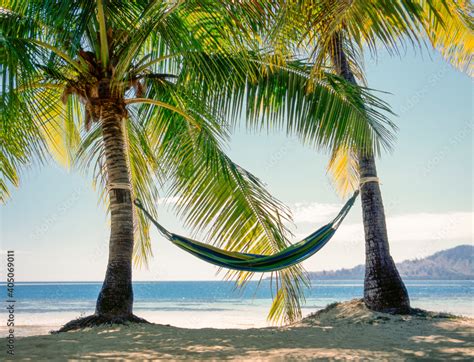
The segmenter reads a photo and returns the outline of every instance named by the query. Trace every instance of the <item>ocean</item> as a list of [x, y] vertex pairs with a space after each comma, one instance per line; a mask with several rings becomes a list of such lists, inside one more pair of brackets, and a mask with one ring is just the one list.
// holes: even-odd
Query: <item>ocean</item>
[[[264, 280], [257, 289], [258, 282], [250, 282], [244, 290], [235, 289], [233, 282], [217, 281], [184, 281], [134, 282], [134, 313], [153, 322], [187, 328], [248, 328], [270, 326], [266, 318], [272, 299], [269, 281]], [[15, 322], [17, 336], [46, 333], [75, 318], [93, 313], [96, 298], [101, 286], [100, 282], [32, 282], [15, 284]], [[407, 280], [406, 284], [413, 307], [474, 317], [474, 280]], [[312, 287], [306, 291], [306, 301], [302, 308], [304, 316], [314, 312], [333, 302], [361, 298], [363, 294], [363, 281], [355, 280], [312, 280]], [[6, 300], [6, 284], [0, 284], [2, 299]], [[0, 325], [0, 330], [4, 331], [6, 327], [6, 312]]]

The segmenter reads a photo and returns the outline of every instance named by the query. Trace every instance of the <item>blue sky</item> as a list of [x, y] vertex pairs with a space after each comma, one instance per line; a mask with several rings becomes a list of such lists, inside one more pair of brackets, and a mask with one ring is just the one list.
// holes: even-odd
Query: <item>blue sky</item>
[[[399, 130], [393, 153], [384, 153], [377, 163], [386, 210], [392, 254], [397, 261], [424, 256], [449, 247], [473, 242], [473, 211], [472, 207], [473, 155], [472, 80], [448, 65], [436, 54], [416, 54], [410, 51], [399, 58], [392, 58], [382, 51], [377, 61], [368, 59], [366, 66], [369, 87], [392, 93], [383, 95], [399, 116], [394, 118]], [[35, 167], [24, 172], [20, 188], [13, 191], [11, 200], [1, 209], [1, 250], [16, 250], [18, 280], [27, 281], [58, 280], [102, 280], [105, 272], [108, 243], [108, 220], [88, 177], [76, 171], [68, 171], [52, 163], [43, 167]], [[295, 241], [331, 218], [342, 203], [330, 185], [325, 169], [328, 156], [300, 145], [297, 140], [278, 133], [254, 135], [238, 129], [229, 147], [229, 153], [233, 159], [262, 179], [273, 194], [292, 209], [296, 224]], [[152, 236], [154, 256], [148, 268], [134, 271], [134, 280], [220, 280], [216, 268], [185, 254], [153, 231]], [[364, 248], [360, 206], [358, 202], [334, 239], [320, 252], [304, 263], [309, 271], [353, 266], [364, 261]], [[188, 234], [167, 205], [159, 207], [162, 223], [177, 233]]]

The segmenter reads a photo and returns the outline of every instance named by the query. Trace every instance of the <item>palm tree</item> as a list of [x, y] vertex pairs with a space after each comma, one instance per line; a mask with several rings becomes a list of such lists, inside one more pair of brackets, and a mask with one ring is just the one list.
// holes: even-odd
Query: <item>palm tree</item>
[[[148, 221], [133, 208], [132, 200], [137, 196], [156, 217], [156, 200], [163, 189], [167, 196], [179, 198], [175, 210], [194, 232], [207, 230], [208, 239], [221, 247], [253, 253], [274, 253], [287, 245], [285, 221], [291, 220], [287, 209], [270, 195], [259, 180], [227, 157], [223, 149], [229, 136], [228, 119], [238, 120], [243, 112], [258, 116], [263, 108], [270, 119], [281, 119], [290, 114], [295, 128], [318, 124], [318, 133], [313, 137], [320, 145], [362, 147], [377, 141], [374, 129], [384, 119], [375, 109], [385, 105], [363, 91], [331, 76], [315, 83], [299, 70], [302, 64], [282, 66], [272, 63], [272, 57], [256, 52], [250, 32], [259, 9], [258, 3], [243, 6], [231, 2], [199, 1], [102, 1], [4, 1], [0, 16], [0, 27], [2, 87], [1, 149], [2, 169], [2, 201], [7, 197], [9, 183], [18, 184], [18, 170], [34, 160], [44, 160], [51, 154], [61, 163], [94, 170], [94, 178], [110, 211], [111, 227], [107, 270], [94, 315], [68, 323], [62, 330], [107, 323], [145, 322], [133, 314], [132, 265], [133, 255], [138, 264], [146, 264], [151, 254]], [[306, 281], [300, 266], [278, 272], [275, 298], [270, 314], [271, 319], [291, 321], [300, 317], [300, 301]], [[279, 88], [278, 97], [272, 95], [265, 105], [255, 103], [255, 97], [246, 99], [245, 94], [270, 94]], [[252, 277], [251, 273], [231, 273], [241, 286]], [[361, 111], [361, 96], [374, 110]], [[303, 90], [310, 82], [314, 90], [310, 98]], [[364, 112], [371, 112], [375, 117], [368, 122]], [[289, 82], [294, 85], [288, 89], [282, 86]]]
[[[133, 208], [132, 199], [138, 197], [156, 214], [155, 205], [158, 195], [157, 183], [166, 188], [169, 196], [180, 196], [177, 210], [192, 229], [199, 230], [211, 225], [208, 239], [219, 240], [225, 247], [274, 253], [286, 244], [284, 221], [289, 219], [286, 209], [266, 192], [259, 180], [230, 160], [223, 151], [228, 135], [228, 130], [220, 112], [212, 106], [212, 97], [199, 99], [189, 86], [199, 78], [200, 85], [213, 89], [218, 75], [234, 65], [226, 56], [235, 53], [230, 36], [219, 29], [229, 26], [231, 19], [225, 7], [204, 2], [187, 2], [139, 1], [99, 1], [45, 2], [41, 1], [7, 2], [2, 10], [2, 111], [2, 140], [8, 141], [2, 151], [2, 166], [10, 182], [18, 182], [18, 167], [36, 154], [52, 153], [60, 162], [85, 167], [94, 166], [95, 182], [101, 186], [110, 211], [111, 227], [108, 265], [104, 282], [97, 300], [95, 315], [69, 323], [62, 330], [105, 323], [145, 322], [133, 315], [132, 258], [134, 252], [138, 263], [146, 262], [151, 253], [148, 222]], [[298, 300], [303, 279], [299, 267], [282, 272], [279, 292], [284, 296], [277, 303], [282, 314], [292, 315]], [[245, 62], [234, 57], [240, 72], [245, 68]], [[2, 187], [6, 190], [7, 184], [2, 178]]]
[[[274, 34], [278, 37], [278, 46], [282, 47], [289, 46], [280, 40], [286, 37], [303, 45], [312, 59], [312, 75], [318, 79], [323, 69], [332, 68], [335, 73], [352, 84], [365, 83], [361, 61], [366, 50], [376, 55], [378, 45], [386, 46], [390, 54], [397, 54], [399, 49], [407, 43], [416, 46], [426, 44], [426, 40], [456, 66], [472, 74], [470, 61], [474, 47], [474, 38], [472, 16], [472, 5], [466, 1], [423, 0], [417, 1], [408, 0], [392, 1], [375, 0], [361, 1], [347, 1], [309, 0], [282, 2], [276, 17]], [[377, 177], [375, 159], [376, 149], [355, 150], [347, 147], [340, 148], [336, 147], [332, 151], [330, 169], [344, 187], [354, 185], [353, 179], [361, 178], [361, 195], [366, 247], [366, 267], [364, 287], [364, 302], [372, 310], [402, 313], [409, 311], [410, 305], [407, 291], [390, 254], [384, 209]]]

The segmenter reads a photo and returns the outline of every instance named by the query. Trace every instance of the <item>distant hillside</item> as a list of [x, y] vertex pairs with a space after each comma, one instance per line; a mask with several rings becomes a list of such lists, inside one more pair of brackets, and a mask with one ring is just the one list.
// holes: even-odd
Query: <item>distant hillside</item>
[[[470, 245], [463, 245], [438, 252], [428, 257], [420, 259], [408, 260], [396, 264], [402, 277], [410, 279], [456, 279], [461, 280], [470, 279], [474, 279], [474, 246]], [[364, 279], [365, 265], [359, 265], [350, 269], [342, 269], [333, 271], [309, 272], [310, 279]]]

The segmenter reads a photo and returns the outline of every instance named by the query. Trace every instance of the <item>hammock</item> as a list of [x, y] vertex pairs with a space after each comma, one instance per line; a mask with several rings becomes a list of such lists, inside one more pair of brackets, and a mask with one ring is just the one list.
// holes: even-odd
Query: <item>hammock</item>
[[333, 220], [299, 242], [292, 245], [277, 253], [270, 255], [253, 254], [230, 251], [228, 251], [172, 233], [167, 230], [155, 220], [143, 206], [138, 198], [134, 201], [135, 205], [143, 211], [146, 216], [157, 228], [163, 236], [182, 249], [191, 254], [205, 261], [221, 267], [230, 269], [254, 272], [271, 272], [286, 268], [299, 263], [310, 257], [322, 248], [331, 238], [335, 233], [337, 229], [350, 210], [358, 194], [357, 190], [352, 197], [348, 200], [339, 213]]

